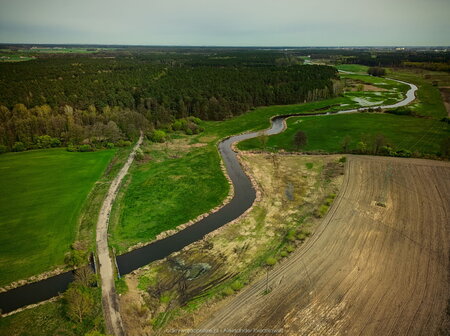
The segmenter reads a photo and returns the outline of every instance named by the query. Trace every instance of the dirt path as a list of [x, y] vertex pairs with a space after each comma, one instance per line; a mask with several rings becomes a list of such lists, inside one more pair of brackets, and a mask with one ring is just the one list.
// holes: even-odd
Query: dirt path
[[102, 289], [102, 302], [104, 313], [106, 327], [109, 334], [117, 336], [121, 336], [125, 335], [119, 309], [115, 288], [115, 284], [114, 280], [115, 274], [113, 260], [110, 255], [108, 245], [108, 231], [109, 217], [113, 204], [121, 183], [134, 159], [135, 153], [143, 141], [143, 135], [142, 132], [138, 141], [129, 156], [127, 161], [111, 184], [106, 197], [102, 205], [97, 224], [96, 237], [97, 252], [99, 264], [98, 266]]
[[[450, 187], [450, 163], [415, 159], [351, 156], [347, 163], [345, 179], [340, 193], [326, 217], [307, 243], [269, 273], [270, 294], [263, 295], [267, 281], [264, 277], [225, 303], [223, 307], [199, 328], [220, 330], [213, 335], [249, 335], [249, 332], [219, 332], [224, 329], [273, 329], [284, 335], [437, 335], [446, 317], [446, 307], [449, 294], [448, 275], [449, 259]], [[252, 335], [266, 335], [275, 333], [259, 333], [254, 330]]]

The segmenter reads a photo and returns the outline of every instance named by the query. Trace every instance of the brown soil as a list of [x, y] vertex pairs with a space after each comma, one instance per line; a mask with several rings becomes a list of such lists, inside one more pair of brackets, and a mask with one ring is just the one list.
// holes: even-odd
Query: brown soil
[[387, 91], [387, 89], [368, 84], [362, 81], [358, 80], [350, 79], [346, 79], [345, 82], [345, 90], [348, 91], [377, 91], [375, 92], [383, 91]]
[[164, 150], [173, 151], [186, 152], [190, 150], [192, 148], [202, 147], [206, 146], [206, 143], [201, 143], [189, 144], [189, 139], [185, 138], [180, 138], [182, 139], [173, 139], [169, 141], [167, 141], [163, 143], [149, 143], [148, 146], [153, 150]]
[[[266, 279], [262, 277], [225, 304], [198, 328], [219, 330], [244, 328], [281, 330], [283, 335], [428, 335], [445, 334], [446, 307], [449, 296], [448, 273], [449, 266], [450, 180], [450, 163], [413, 159], [385, 158], [356, 156], [349, 158], [342, 190], [329, 212], [312, 237], [290, 257], [271, 271], [269, 277], [270, 293], [264, 295]], [[242, 332], [216, 334], [249, 335]]]

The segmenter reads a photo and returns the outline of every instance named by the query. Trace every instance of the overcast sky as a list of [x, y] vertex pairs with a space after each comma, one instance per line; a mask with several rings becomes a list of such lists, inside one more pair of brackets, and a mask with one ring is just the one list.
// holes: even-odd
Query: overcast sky
[[104, 44], [181, 45], [276, 46], [351, 46], [410, 45], [450, 45], [450, 0], [236, 0], [49, 0], [0, 0], [0, 43], [71, 43]]

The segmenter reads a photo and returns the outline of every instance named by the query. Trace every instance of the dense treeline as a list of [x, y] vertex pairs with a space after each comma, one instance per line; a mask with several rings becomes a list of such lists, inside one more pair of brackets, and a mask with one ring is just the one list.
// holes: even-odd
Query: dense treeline
[[322, 48], [320, 49], [308, 49], [304, 50], [300, 49], [292, 52], [297, 55], [308, 55], [314, 60], [327, 60], [335, 64], [355, 64], [366, 65], [372, 67], [416, 67], [436, 71], [450, 71], [450, 52], [443, 48], [437, 48], [437, 50], [430, 48], [408, 48], [399, 50], [387, 48], [342, 48], [328, 49]]
[[0, 144], [13, 151], [17, 142], [26, 148], [39, 148], [38, 136], [47, 135], [60, 141], [62, 145], [86, 143], [105, 143], [134, 138], [140, 129], [159, 128], [178, 119], [192, 116], [207, 120], [222, 120], [244, 112], [255, 106], [296, 103], [326, 98], [338, 93], [333, 80], [337, 78], [336, 69], [325, 66], [300, 65], [301, 59], [279, 51], [236, 51], [200, 53], [134, 53], [121, 51], [111, 54], [88, 56], [68, 56], [46, 57], [29, 62], [0, 64]]
[[[450, 63], [450, 52], [421, 52], [399, 51], [397, 52], [383, 52], [373, 53], [365, 52], [354, 55], [345, 59], [345, 63], [352, 64], [358, 64], [377, 67], [393, 67], [412, 66], [416, 64], [429, 64], [431, 67], [434, 63], [434, 67], [429, 70], [441, 70], [448, 71], [448, 66]], [[440, 67], [436, 65], [440, 63]]]
[[386, 75], [386, 70], [384, 68], [376, 67], [370, 67], [367, 71], [368, 74], [372, 76], [377, 76], [381, 77]]

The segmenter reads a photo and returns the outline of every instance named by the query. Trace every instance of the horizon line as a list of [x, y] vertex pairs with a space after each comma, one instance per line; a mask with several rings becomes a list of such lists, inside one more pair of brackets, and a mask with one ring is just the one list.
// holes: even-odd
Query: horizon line
[[206, 48], [450, 48], [450, 45], [373, 45], [309, 45], [305, 46], [283, 45], [278, 46], [274, 45], [221, 45], [207, 44], [203, 45], [187, 44], [186, 45], [180, 44], [132, 44], [110, 43], [49, 43], [15, 42], [0, 42], [0, 45], [26, 45], [71, 46], [113, 46], [136, 47], [183, 47]]

